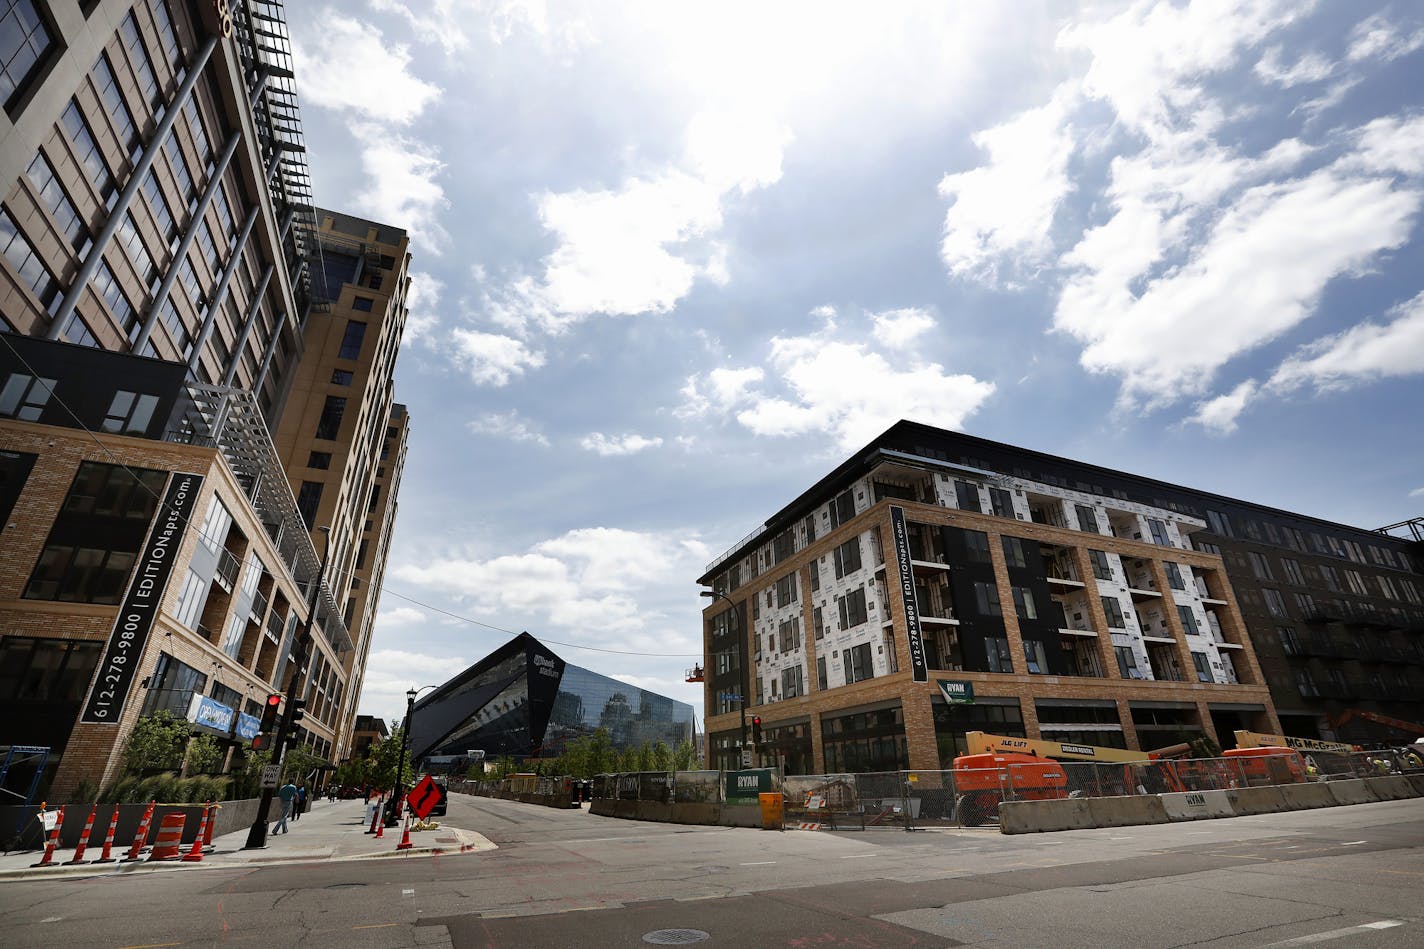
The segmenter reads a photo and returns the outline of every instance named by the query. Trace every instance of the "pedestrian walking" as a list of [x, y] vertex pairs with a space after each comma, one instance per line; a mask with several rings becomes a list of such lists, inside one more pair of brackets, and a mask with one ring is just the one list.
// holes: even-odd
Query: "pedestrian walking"
[[297, 799], [297, 787], [289, 781], [279, 789], [278, 793], [281, 809], [281, 816], [272, 829], [272, 835], [289, 832], [288, 821]]
[[293, 820], [299, 820], [306, 807], [307, 793], [304, 783], [297, 786], [297, 791], [294, 809]]

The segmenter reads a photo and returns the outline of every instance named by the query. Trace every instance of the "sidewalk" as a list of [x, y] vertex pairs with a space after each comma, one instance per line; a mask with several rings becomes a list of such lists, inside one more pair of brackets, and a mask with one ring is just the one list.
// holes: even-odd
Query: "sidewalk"
[[[290, 833], [272, 836], [269, 829], [265, 849], [244, 850], [248, 833], [246, 829], [213, 839], [214, 850], [205, 854], [203, 862], [187, 863], [178, 861], [61, 865], [74, 855], [71, 849], [56, 850], [53, 867], [35, 868], [44, 851], [18, 851], [0, 856], [0, 882], [7, 879], [202, 869], [249, 867], [305, 861], [340, 861], [452, 854], [492, 849], [496, 846], [477, 832], [453, 828], [437, 817], [438, 830], [411, 832], [412, 849], [396, 851], [403, 830], [387, 828], [380, 839], [365, 833], [369, 826], [363, 801], [357, 800], [313, 801], [299, 820], [289, 822]], [[102, 830], [86, 849], [86, 862], [99, 858], [102, 848]], [[117, 841], [112, 856], [122, 858], [127, 852], [131, 839], [121, 849]]]

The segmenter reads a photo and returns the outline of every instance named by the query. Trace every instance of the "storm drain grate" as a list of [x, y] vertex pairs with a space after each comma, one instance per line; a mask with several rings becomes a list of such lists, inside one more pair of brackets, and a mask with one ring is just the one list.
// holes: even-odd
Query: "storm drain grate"
[[649, 944], [669, 946], [680, 945], [688, 945], [706, 940], [711, 937], [707, 932], [694, 929], [662, 929], [643, 934], [642, 941]]

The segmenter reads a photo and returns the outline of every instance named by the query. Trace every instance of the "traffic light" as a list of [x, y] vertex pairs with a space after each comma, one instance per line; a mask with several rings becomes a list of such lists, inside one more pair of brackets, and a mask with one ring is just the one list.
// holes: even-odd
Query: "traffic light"
[[759, 745], [762, 741], [762, 719], [758, 714], [752, 717], [752, 741], [754, 745]]
[[259, 734], [253, 737], [253, 749], [258, 751], [272, 748], [279, 710], [283, 697], [281, 693], [271, 693], [266, 698], [259, 725]]
[[307, 701], [300, 699], [294, 699], [289, 701], [286, 715], [286, 724], [288, 729], [290, 729], [303, 719]]

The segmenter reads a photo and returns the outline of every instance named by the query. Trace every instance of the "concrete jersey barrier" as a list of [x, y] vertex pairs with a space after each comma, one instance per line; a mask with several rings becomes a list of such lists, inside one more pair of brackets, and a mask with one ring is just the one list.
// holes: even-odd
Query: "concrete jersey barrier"
[[1169, 819], [1161, 798], [1155, 795], [1144, 796], [1097, 798], [1086, 798], [1095, 827], [1111, 827], [1166, 823]]
[[1166, 793], [1161, 795], [1162, 802], [1169, 819], [1173, 821], [1197, 820], [1201, 819], [1235, 817], [1236, 813], [1226, 792], [1222, 790], [1197, 791]]
[[999, 804], [1000, 831], [1004, 834], [1016, 834], [1090, 828], [1096, 826], [1089, 808], [1087, 799], [1061, 799], [1033, 801], [1007, 801]]
[[1370, 788], [1378, 797], [1381, 801], [1388, 800], [1401, 800], [1419, 796], [1406, 775], [1390, 775], [1364, 779]]

